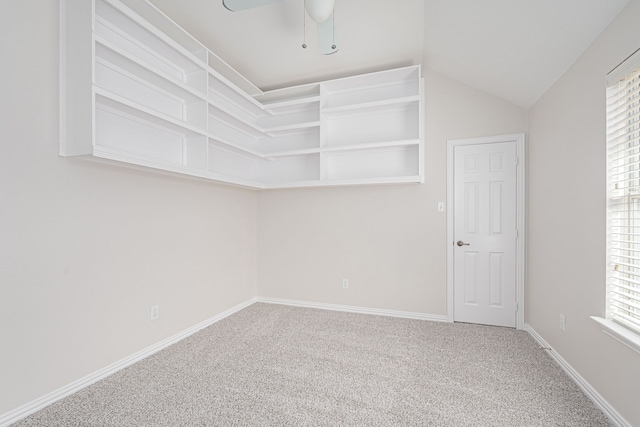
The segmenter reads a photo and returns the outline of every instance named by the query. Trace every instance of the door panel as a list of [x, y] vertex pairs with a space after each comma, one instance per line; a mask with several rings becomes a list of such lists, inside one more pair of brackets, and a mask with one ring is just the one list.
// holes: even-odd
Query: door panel
[[454, 243], [454, 301], [454, 320], [458, 321], [502, 326], [515, 327], [516, 319], [516, 145], [512, 142], [456, 146], [454, 153]]
[[502, 273], [504, 269], [503, 262], [504, 253], [496, 253], [494, 252], [489, 254], [489, 284], [490, 294], [489, 307], [503, 307], [503, 297], [504, 295], [502, 279]]
[[479, 186], [477, 182], [464, 182], [465, 192], [464, 210], [465, 224], [465, 234], [472, 235], [477, 234], [479, 226], [478, 204], [479, 198]]
[[478, 253], [473, 251], [465, 251], [464, 256], [464, 271], [468, 273], [464, 277], [464, 305], [477, 305], [477, 280], [478, 276], [477, 272], [478, 262]]

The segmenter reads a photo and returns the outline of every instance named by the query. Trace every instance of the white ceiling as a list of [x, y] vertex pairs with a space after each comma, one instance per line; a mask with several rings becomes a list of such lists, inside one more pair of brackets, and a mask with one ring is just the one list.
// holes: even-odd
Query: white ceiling
[[570, 66], [624, 7], [629, 0], [427, 0], [425, 14], [425, 65], [462, 82], [526, 108], [530, 107]]
[[268, 6], [240, 12], [231, 12], [222, 7], [222, 0], [149, 0], [260, 88], [264, 90], [402, 66], [420, 64], [476, 88], [526, 108], [531, 106], [569, 67], [630, 0], [335, 0], [335, 19], [336, 43], [341, 50], [333, 55], [321, 55], [317, 47], [314, 21], [306, 18], [306, 50], [301, 47], [304, 35], [303, 0], [285, 0]]

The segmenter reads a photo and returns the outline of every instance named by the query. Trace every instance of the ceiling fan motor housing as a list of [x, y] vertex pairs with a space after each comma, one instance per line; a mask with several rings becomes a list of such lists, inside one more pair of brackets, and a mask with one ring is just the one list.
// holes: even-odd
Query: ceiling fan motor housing
[[315, 22], [320, 23], [324, 22], [332, 15], [334, 7], [334, 0], [305, 0], [305, 9], [307, 13]]

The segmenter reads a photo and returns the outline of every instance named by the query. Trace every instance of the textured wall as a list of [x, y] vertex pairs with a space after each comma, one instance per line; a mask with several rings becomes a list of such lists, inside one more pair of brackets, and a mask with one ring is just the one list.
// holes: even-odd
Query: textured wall
[[[3, 57], [0, 109], [0, 370], [0, 415], [192, 326], [256, 295], [256, 192], [58, 156], [58, 1], [27, 0], [1, 2], [0, 23], [3, 35], [0, 46]], [[149, 310], [152, 304], [160, 304], [160, 319], [149, 322]]]
[[[536, 103], [529, 113], [528, 242], [527, 322], [548, 342], [611, 404], [633, 425], [640, 425], [640, 412], [637, 405], [637, 380], [640, 376], [640, 355], [603, 334], [600, 327], [590, 319], [591, 315], [603, 316], [605, 311], [605, 191], [605, 75], [640, 46], [640, 27], [637, 23], [640, 12], [640, 2], [635, 0], [624, 10], [559, 81]], [[560, 332], [559, 315], [566, 315], [566, 333]]]

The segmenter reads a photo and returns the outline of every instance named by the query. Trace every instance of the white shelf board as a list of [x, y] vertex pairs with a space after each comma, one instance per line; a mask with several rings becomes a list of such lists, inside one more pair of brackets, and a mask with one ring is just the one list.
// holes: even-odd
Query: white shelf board
[[[238, 98], [234, 91], [230, 88], [226, 87], [212, 87], [210, 84], [207, 91], [208, 95], [208, 101], [217, 108], [224, 109], [228, 113], [243, 120], [259, 127], [258, 120], [270, 116], [259, 107], [247, 102], [244, 98]], [[218, 82], [218, 86], [223, 84]]]
[[235, 185], [257, 189], [263, 189], [264, 187], [261, 183], [250, 180], [229, 176], [213, 172], [160, 162], [153, 161], [146, 158], [138, 157], [122, 151], [98, 146], [94, 146], [93, 158], [103, 159], [108, 161], [112, 161], [116, 164], [121, 165], [131, 165], [153, 169], [162, 173], [168, 173], [172, 175], [187, 176], [212, 180]]
[[263, 130], [267, 135], [272, 136], [277, 136], [278, 133], [316, 127], [320, 127], [320, 121], [312, 121], [310, 122], [298, 123], [294, 124], [278, 126], [271, 127], [267, 128], [263, 128]]
[[275, 115], [281, 114], [282, 112], [277, 110], [281, 110], [306, 104], [319, 103], [320, 101], [320, 96], [318, 95], [302, 98], [296, 98], [288, 100], [272, 102], [262, 104], [264, 109], [268, 114]]
[[[210, 80], [214, 79], [226, 86], [239, 96], [244, 99], [254, 107], [260, 111], [264, 111], [264, 106], [253, 97], [239, 87], [233, 82], [210, 66], [206, 66], [208, 74], [209, 72]], [[215, 93], [215, 90], [210, 81], [209, 86], [209, 91], [213, 90]]]
[[[125, 66], [122, 61], [128, 61], [133, 64], [146, 70], [149, 74], [157, 76], [151, 83], [166, 90], [166, 86], [159, 82], [164, 81], [172, 87], [178, 88], [182, 93], [186, 92], [186, 96], [182, 96], [186, 101], [188, 96], [193, 97], [193, 100], [198, 99], [204, 101], [208, 100], [206, 95], [189, 86], [184, 82], [174, 78], [130, 54], [98, 35], [94, 35], [96, 46], [96, 61], [103, 60], [118, 66], [126, 70]], [[100, 46], [114, 54], [108, 58], [104, 55], [99, 55], [97, 52]], [[115, 55], [123, 58], [119, 62]]]
[[263, 127], [244, 118], [223, 110], [223, 107], [214, 102], [209, 101], [209, 105], [224, 115], [232, 119], [217, 118], [217, 120], [224, 123], [230, 127], [251, 137], [270, 137], [275, 138], [287, 133], [294, 133], [298, 131], [302, 131], [308, 129], [320, 127], [320, 121], [315, 121], [268, 127]]
[[[204, 102], [199, 98], [193, 98], [193, 96], [187, 96], [186, 99], [175, 94], [175, 92], [169, 91], [151, 84], [135, 75], [107, 61], [104, 61], [100, 59], [96, 59], [96, 64], [98, 64], [132, 81], [170, 99], [174, 102], [180, 104], [185, 105], [185, 100], [187, 104], [192, 103], [196, 100], [201, 101], [204, 107]], [[96, 84], [96, 87], [104, 89], [108, 91], [110, 89], [100, 84]], [[159, 111], [158, 114], [162, 114]]]
[[168, 16], [149, 1], [131, 0], [119, 0], [152, 25], [164, 33], [171, 39], [175, 41], [198, 58], [205, 58], [208, 51], [206, 47], [195, 38], [176, 23], [173, 19]]
[[[265, 133], [264, 129], [251, 121], [223, 109], [225, 108], [209, 98], [209, 105], [214, 108], [225, 116], [229, 117], [233, 120], [224, 119], [220, 118], [219, 121], [225, 122], [225, 123], [241, 132], [251, 136], [256, 137], [263, 136]], [[209, 114], [212, 113], [210, 109]]]
[[139, 26], [155, 37], [160, 41], [197, 67], [204, 69], [207, 67], [206, 62], [197, 57], [191, 52], [152, 25], [146, 20], [120, 1], [118, 0], [100, 0], [109, 4], [113, 7], [129, 17]]
[[256, 97], [256, 100], [265, 105], [270, 105], [278, 102], [299, 99], [307, 99], [319, 96], [320, 94], [320, 83], [311, 83], [309, 84], [294, 86], [266, 91], [264, 91], [262, 95]]
[[[110, 91], [94, 86], [94, 91], [96, 98], [96, 104], [102, 104], [116, 110], [121, 111], [127, 114], [179, 133], [183, 133], [187, 136], [207, 136], [207, 132], [188, 123], [158, 112], [152, 109], [127, 99]], [[104, 99], [101, 102], [98, 98]]]
[[263, 152], [264, 158], [274, 158], [317, 153], [327, 153], [345, 151], [353, 152], [374, 150], [395, 147], [418, 145], [420, 144], [420, 139], [410, 139], [406, 140], [357, 144], [311, 148], [288, 150], [266, 153], [268, 152]]
[[365, 114], [377, 111], [383, 111], [397, 108], [401, 109], [408, 108], [417, 107], [420, 99], [419, 95], [382, 100], [356, 104], [325, 108], [321, 109], [321, 114], [329, 118], [341, 117], [356, 114]]
[[387, 148], [420, 145], [420, 139], [406, 139], [408, 140], [389, 141], [357, 144], [345, 145], [327, 146], [321, 148], [321, 152], [326, 153], [345, 151], [355, 152], [362, 151], [368, 151]]
[[406, 67], [375, 72], [326, 81], [321, 83], [324, 90], [330, 95], [335, 95], [340, 93], [367, 90], [398, 84], [405, 84], [420, 77], [420, 65], [415, 65]]
[[270, 153], [263, 153], [265, 159], [275, 159], [281, 157], [286, 157], [302, 155], [309, 154], [317, 154], [321, 152], [321, 150], [318, 146], [318, 148], [310, 148], [290, 150], [276, 152]]
[[212, 133], [210, 133], [208, 137], [209, 139], [209, 143], [214, 144], [222, 145], [232, 149], [232, 150], [253, 156], [262, 159], [266, 158], [265, 154], [260, 152], [256, 150], [251, 149], [232, 142], [225, 138], [221, 138]]
[[390, 177], [380, 178], [354, 179], [323, 179], [316, 181], [302, 181], [286, 182], [274, 184], [265, 184], [263, 188], [268, 189], [299, 188], [297, 187], [319, 187], [342, 186], [369, 185], [381, 185], [407, 183], [423, 183], [424, 179], [421, 176], [415, 175], [409, 176]]

